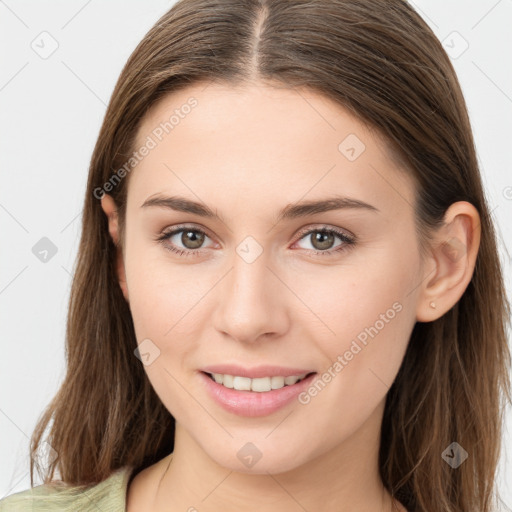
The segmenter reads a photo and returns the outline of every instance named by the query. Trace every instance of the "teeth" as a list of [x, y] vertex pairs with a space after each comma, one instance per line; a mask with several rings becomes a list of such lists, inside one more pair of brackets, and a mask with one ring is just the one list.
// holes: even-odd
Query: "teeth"
[[280, 376], [257, 378], [252, 379], [244, 377], [213, 373], [212, 376], [216, 383], [221, 384], [225, 387], [242, 391], [265, 392], [275, 389], [279, 389], [287, 385], [287, 386], [292, 385], [304, 378], [307, 374], [286, 377]]
[[251, 379], [249, 378], [234, 376], [233, 379], [233, 388], [237, 390], [243, 390], [250, 391], [251, 389]]

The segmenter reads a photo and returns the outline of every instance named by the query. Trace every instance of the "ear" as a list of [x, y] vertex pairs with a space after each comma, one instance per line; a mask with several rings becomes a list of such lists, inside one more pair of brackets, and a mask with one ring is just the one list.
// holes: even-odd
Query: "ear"
[[461, 201], [452, 204], [445, 213], [443, 225], [435, 232], [430, 253], [424, 265], [425, 271], [418, 299], [416, 315], [417, 320], [421, 322], [428, 322], [436, 320], [453, 307], [460, 299], [467, 287], [472, 277], [480, 243], [481, 228], [480, 223], [480, 217], [477, 210], [470, 202]]
[[117, 207], [112, 197], [108, 194], [104, 194], [101, 199], [101, 206], [108, 219], [108, 224], [110, 236], [111, 236], [116, 247], [116, 259], [117, 275], [120, 287], [127, 302], [129, 302], [128, 291], [126, 280], [126, 276], [122, 249], [119, 245], [119, 232]]

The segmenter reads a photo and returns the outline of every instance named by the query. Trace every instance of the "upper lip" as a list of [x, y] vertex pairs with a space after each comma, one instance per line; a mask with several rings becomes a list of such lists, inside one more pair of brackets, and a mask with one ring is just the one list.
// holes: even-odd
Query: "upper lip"
[[310, 369], [298, 368], [293, 368], [281, 366], [267, 365], [261, 365], [256, 367], [248, 368], [232, 364], [223, 364], [219, 365], [212, 365], [201, 368], [201, 371], [208, 373], [213, 373], [252, 378], [257, 378], [279, 376], [287, 377], [290, 376], [297, 376], [305, 374], [314, 373], [314, 371]]

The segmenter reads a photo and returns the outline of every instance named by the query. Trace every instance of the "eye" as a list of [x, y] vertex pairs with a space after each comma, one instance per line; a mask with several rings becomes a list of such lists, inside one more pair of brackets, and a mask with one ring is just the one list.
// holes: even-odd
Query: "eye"
[[[320, 228], [311, 229], [303, 233], [302, 231], [300, 240], [309, 240], [314, 255], [332, 255], [341, 251], [346, 250], [351, 246], [355, 244], [355, 238], [337, 229], [324, 226]], [[333, 245], [337, 237], [342, 242], [337, 245]]]
[[[156, 240], [163, 245], [165, 249], [182, 256], [197, 255], [201, 253], [205, 239], [209, 238], [205, 231], [194, 227], [178, 226], [173, 229], [159, 235]], [[355, 238], [346, 234], [340, 230], [323, 226], [323, 227], [301, 232], [300, 240], [309, 238], [312, 248], [311, 250], [314, 255], [332, 255], [341, 251], [346, 250], [351, 246], [355, 244]], [[332, 246], [337, 237], [342, 242], [337, 245]]]
[[[186, 256], [196, 254], [198, 253], [205, 239], [210, 237], [202, 230], [197, 228], [187, 227], [178, 227], [170, 231], [162, 233], [157, 239], [166, 249], [177, 254]], [[185, 247], [181, 248], [179, 244], [181, 244]]]

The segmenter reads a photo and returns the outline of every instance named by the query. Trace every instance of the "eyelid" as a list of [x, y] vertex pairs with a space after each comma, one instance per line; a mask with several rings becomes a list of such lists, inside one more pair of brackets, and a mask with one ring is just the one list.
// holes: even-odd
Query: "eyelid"
[[300, 240], [303, 236], [312, 232], [325, 231], [331, 231], [343, 236], [355, 242], [357, 237], [346, 229], [324, 224], [318, 224], [316, 225], [311, 225], [301, 229], [296, 235]]
[[171, 234], [175, 234], [178, 232], [188, 230], [200, 232], [204, 233], [208, 237], [213, 240], [215, 238], [207, 228], [199, 224], [192, 224], [187, 223], [183, 224], [177, 224], [172, 226], [168, 228], [163, 229], [160, 234], [162, 236], [171, 236]]
[[[162, 243], [164, 243], [173, 236], [179, 233], [187, 230], [194, 231], [204, 234], [208, 238], [213, 241], [215, 239], [210, 234], [209, 230], [203, 226], [199, 225], [182, 224], [174, 225], [168, 229], [166, 228], [157, 235], [156, 240]], [[185, 252], [194, 253], [199, 253], [206, 249], [208, 249], [204, 247], [195, 250], [189, 249], [183, 249], [179, 248], [177, 249]]]
[[[330, 256], [344, 249], [355, 244], [357, 240], [356, 236], [350, 232], [342, 228], [324, 224], [318, 224], [314, 225], [310, 225], [301, 229], [294, 237], [297, 240], [292, 244], [294, 245], [308, 235], [315, 232], [326, 232], [333, 233], [341, 239], [343, 248], [339, 249], [329, 249], [324, 251], [311, 249], [308, 251], [316, 255], [323, 255]], [[177, 233], [187, 230], [200, 232], [212, 240], [214, 237], [210, 236], [208, 229], [200, 225], [178, 224], [173, 226], [169, 229], [165, 229], [156, 237], [156, 241], [160, 242], [168, 250], [184, 255], [198, 255], [202, 254], [204, 250], [209, 248], [189, 249], [184, 249], [166, 246], [165, 242]]]
[[[295, 237], [301, 238], [305, 235], [313, 231], [331, 231], [338, 232], [355, 241], [356, 237], [353, 233], [343, 228], [319, 223], [321, 224], [313, 224], [300, 229], [294, 236]], [[214, 239], [209, 230], [205, 227], [199, 224], [190, 224], [187, 223], [183, 224], [174, 225], [169, 229], [162, 230], [161, 235], [168, 235], [185, 229], [196, 230], [205, 234], [211, 239]]]

